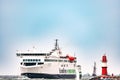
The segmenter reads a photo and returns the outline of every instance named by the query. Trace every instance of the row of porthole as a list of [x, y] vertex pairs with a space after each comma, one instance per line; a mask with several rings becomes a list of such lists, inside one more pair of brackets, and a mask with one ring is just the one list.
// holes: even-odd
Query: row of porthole
[[[23, 59], [23, 62], [30, 61], [41, 61], [41, 59]], [[53, 61], [57, 62], [57, 60], [47, 59], [44, 60], [47, 61]], [[70, 62], [67, 60], [58, 60], [58, 62], [64, 62], [62, 61], [66, 62]]]
[[23, 59], [23, 61], [42, 61], [39, 59]]
[[45, 61], [52, 62], [70, 62], [67, 60], [61, 60], [49, 59], [45, 59]]
[[68, 64], [62, 64], [61, 67], [68, 67]]

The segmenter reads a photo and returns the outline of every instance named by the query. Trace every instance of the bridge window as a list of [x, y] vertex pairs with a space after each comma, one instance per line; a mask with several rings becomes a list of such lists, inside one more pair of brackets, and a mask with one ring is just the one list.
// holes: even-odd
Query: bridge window
[[24, 63], [25, 66], [31, 66], [36, 65], [36, 63]]
[[38, 65], [45, 64], [43, 63], [38, 63]]

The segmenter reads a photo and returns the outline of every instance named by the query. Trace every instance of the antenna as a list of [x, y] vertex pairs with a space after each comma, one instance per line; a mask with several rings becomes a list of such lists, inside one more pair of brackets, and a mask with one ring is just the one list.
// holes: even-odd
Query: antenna
[[54, 40], [56, 41], [55, 46], [55, 50], [58, 50], [59, 49], [58, 40], [59, 39]]
[[59, 39], [54, 40], [56, 41], [55, 44], [55, 49], [57, 49], [58, 43], [57, 44], [58, 40]]
[[94, 62], [93, 72], [92, 76], [96, 76], [96, 62]]
[[56, 41], [55, 45], [55, 49], [53, 50], [59, 50], [59, 54], [61, 54], [61, 51], [58, 44], [58, 39], [54, 40]]
[[50, 54], [57, 50], [60, 51], [57, 53], [61, 54], [61, 53], [58, 43], [58, 39], [56, 39], [55, 42], [55, 48], [51, 50], [53, 51], [50, 52]]

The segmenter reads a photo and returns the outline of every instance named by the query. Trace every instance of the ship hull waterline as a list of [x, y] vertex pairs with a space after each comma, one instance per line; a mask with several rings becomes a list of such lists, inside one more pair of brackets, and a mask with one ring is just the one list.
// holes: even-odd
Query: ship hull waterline
[[73, 79], [77, 76], [74, 74], [50, 74], [36, 73], [22, 73], [20, 74], [29, 78], [39, 78], [52, 79]]

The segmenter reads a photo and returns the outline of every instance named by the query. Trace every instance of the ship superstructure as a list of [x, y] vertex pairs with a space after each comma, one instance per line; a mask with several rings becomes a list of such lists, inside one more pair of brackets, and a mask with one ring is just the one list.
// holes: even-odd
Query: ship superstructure
[[76, 57], [68, 56], [70, 55], [63, 56], [58, 44], [58, 40], [56, 39], [55, 47], [54, 50], [53, 48], [51, 52], [47, 53], [42, 53], [36, 52], [38, 53], [34, 52], [36, 53], [32, 52], [17, 52], [17, 56], [20, 57], [20, 63], [21, 75], [28, 76], [26, 77], [33, 78], [41, 78], [56, 79], [62, 78], [65, 79], [71, 79], [76, 77], [76, 70], [75, 70], [77, 65], [76, 64]]

